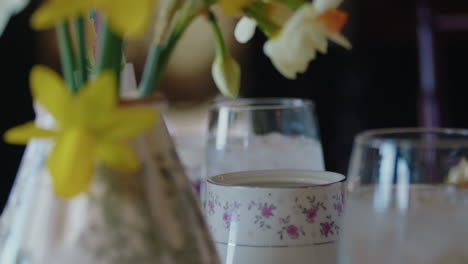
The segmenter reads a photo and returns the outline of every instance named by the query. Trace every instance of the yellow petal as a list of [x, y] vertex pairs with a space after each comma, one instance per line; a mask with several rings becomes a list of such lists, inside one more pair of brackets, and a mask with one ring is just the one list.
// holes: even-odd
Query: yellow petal
[[139, 0], [135, 1], [123, 0], [107, 0], [103, 2], [102, 9], [111, 28], [116, 33], [122, 36], [125, 35], [132, 37], [137, 37], [143, 35], [151, 22], [155, 9], [156, 0]]
[[53, 137], [57, 134], [52, 131], [46, 130], [36, 127], [34, 122], [32, 121], [22, 125], [12, 128], [6, 131], [4, 135], [4, 140], [11, 144], [27, 144], [31, 138], [36, 138]]
[[294, 11], [286, 6], [282, 4], [274, 2], [270, 2], [265, 5], [267, 6], [266, 7], [265, 12], [268, 19], [275, 24], [280, 27], [284, 25], [294, 13]]
[[251, 0], [218, 0], [219, 5], [220, 5], [222, 10], [226, 15], [230, 16], [234, 16], [238, 14], [239, 13], [253, 1]]
[[46, 29], [51, 27], [60, 22], [77, 16], [83, 14], [88, 10], [93, 7], [96, 1], [94, 0], [48, 0], [39, 8], [34, 12], [31, 18], [31, 24], [33, 28], [38, 29]]
[[97, 115], [101, 114], [105, 115], [114, 108], [117, 103], [117, 81], [115, 76], [112, 71], [107, 70], [101, 73], [96, 79], [89, 82], [85, 84], [76, 97], [76, 102], [78, 109], [85, 118], [96, 119]]
[[91, 134], [86, 131], [78, 129], [67, 129], [58, 139], [50, 155], [47, 163], [52, 180], [54, 190], [57, 195], [66, 198], [70, 198], [88, 190], [90, 184], [95, 171], [96, 163], [96, 146], [95, 139]]
[[51, 115], [61, 124], [67, 121], [66, 113], [69, 106], [70, 106], [72, 99], [67, 90], [66, 85], [59, 75], [48, 67], [38, 65], [33, 68], [30, 75], [30, 81], [31, 91], [34, 99], [44, 106]]
[[113, 141], [117, 141], [133, 137], [151, 128], [159, 119], [159, 115], [154, 108], [148, 107], [130, 107], [117, 109], [101, 124], [103, 130], [98, 132], [100, 139], [107, 142]]
[[97, 151], [97, 155], [101, 162], [108, 166], [117, 170], [128, 172], [137, 172], [140, 168], [140, 163], [138, 159], [133, 150], [129, 147], [123, 144], [103, 144], [98, 147]]
[[74, 123], [70, 123], [71, 127], [78, 125], [86, 128], [99, 129], [104, 119], [105, 121], [117, 103], [117, 82], [114, 73], [110, 71], [103, 71], [97, 78], [86, 83], [75, 97], [68, 110], [70, 118]]

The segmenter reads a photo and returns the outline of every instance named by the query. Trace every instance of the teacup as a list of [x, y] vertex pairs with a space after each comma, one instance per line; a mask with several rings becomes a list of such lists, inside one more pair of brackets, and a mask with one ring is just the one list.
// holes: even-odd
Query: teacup
[[266, 263], [270, 264], [281, 263], [295, 264], [306, 263], [336, 263], [336, 242], [341, 230], [341, 219], [343, 214], [344, 192], [344, 184], [345, 176], [333, 172], [296, 170], [262, 170], [230, 173], [212, 177], [207, 180], [206, 204], [205, 208], [207, 221], [223, 263], [230, 264], [247, 264], [251, 263], [260, 264]]

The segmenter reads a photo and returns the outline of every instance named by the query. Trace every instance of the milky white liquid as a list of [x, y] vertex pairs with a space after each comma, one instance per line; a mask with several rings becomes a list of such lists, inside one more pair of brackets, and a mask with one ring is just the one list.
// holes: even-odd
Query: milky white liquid
[[214, 139], [208, 140], [206, 162], [206, 173], [208, 177], [230, 172], [234, 172], [250, 170], [273, 169], [295, 169], [318, 170], [324, 170], [324, 164], [321, 143], [317, 140], [301, 136], [286, 136], [276, 133], [259, 136], [254, 136], [247, 139], [243, 138], [230, 138], [221, 144]]
[[394, 190], [388, 192], [381, 190], [369, 189], [357, 195], [353, 193], [349, 196], [346, 208], [345, 224], [340, 243], [339, 264], [411, 264], [459, 264], [468, 263], [468, 195], [464, 192], [441, 185], [437, 186], [412, 185], [407, 189], [399, 192]]

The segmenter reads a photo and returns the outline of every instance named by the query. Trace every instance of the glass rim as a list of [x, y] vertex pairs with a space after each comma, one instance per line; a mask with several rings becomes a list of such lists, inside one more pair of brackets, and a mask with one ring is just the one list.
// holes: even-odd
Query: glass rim
[[[232, 172], [225, 173], [209, 177], [206, 179], [206, 183], [212, 185], [223, 187], [242, 189], [280, 189], [284, 190], [317, 188], [330, 186], [342, 183], [346, 181], [346, 176], [337, 172], [316, 170], [286, 169], [262, 169], [258, 170], [252, 170]], [[272, 182], [281, 182], [298, 183], [303, 185], [277, 186], [262, 186], [261, 183]], [[253, 185], [243, 185], [245, 184], [252, 183], [252, 181], [261, 184]]]
[[223, 99], [215, 102], [210, 106], [210, 110], [224, 109], [223, 108], [235, 111], [267, 110], [287, 109], [302, 108], [309, 108], [313, 110], [316, 104], [310, 99], [287, 97], [263, 97], [261, 98], [244, 98], [231, 100], [229, 99]]
[[[366, 130], [356, 135], [354, 142], [357, 146], [373, 148], [378, 148], [385, 143], [392, 143], [392, 144], [404, 147], [421, 148], [430, 148], [468, 147], [468, 129], [458, 128], [445, 128], [437, 127], [433, 128], [415, 127], [404, 127], [402, 128], [386, 128]], [[446, 136], [448, 138], [440, 138], [431, 142], [431, 144], [427, 144], [426, 142], [417, 141], [412, 138], [398, 138], [398, 136], [409, 135], [423, 135], [425, 134], [429, 136], [432, 135]], [[450, 136], [458, 136], [461, 138], [450, 138]]]

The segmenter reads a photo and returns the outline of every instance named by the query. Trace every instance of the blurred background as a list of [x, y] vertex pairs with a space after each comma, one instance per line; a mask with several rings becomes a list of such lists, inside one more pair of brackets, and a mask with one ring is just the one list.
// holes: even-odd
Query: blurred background
[[[263, 52], [264, 37], [258, 31], [252, 41], [244, 45], [237, 44], [233, 38], [234, 21], [223, 20], [222, 25], [233, 54], [242, 63], [242, 97], [295, 97], [312, 99], [316, 105], [327, 170], [346, 173], [354, 136], [361, 131], [374, 128], [418, 126], [468, 127], [468, 116], [465, 109], [468, 92], [468, 64], [468, 1], [464, 0], [346, 0], [342, 8], [350, 12], [350, 19], [344, 31], [354, 45], [352, 52], [331, 44], [328, 55], [319, 57], [311, 63], [307, 72], [293, 81], [285, 79], [277, 72]], [[0, 38], [1, 113], [0, 132], [34, 117], [28, 85], [28, 76], [31, 66], [38, 63], [47, 64], [60, 71], [54, 32], [33, 32], [29, 26], [29, 18], [39, 1], [33, 1], [28, 8], [12, 18], [5, 32]], [[208, 25], [201, 17], [191, 26], [178, 46], [162, 84], [164, 95], [169, 101], [174, 124], [199, 133], [206, 125], [204, 117], [208, 105], [218, 95], [211, 78], [210, 69], [213, 56], [213, 40]], [[0, 209], [4, 206], [24, 148], [0, 142], [0, 153], [3, 167], [0, 182]], [[137, 41], [132, 41], [126, 48], [127, 61], [134, 62], [137, 78], [140, 74], [150, 37]]]

